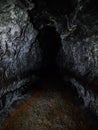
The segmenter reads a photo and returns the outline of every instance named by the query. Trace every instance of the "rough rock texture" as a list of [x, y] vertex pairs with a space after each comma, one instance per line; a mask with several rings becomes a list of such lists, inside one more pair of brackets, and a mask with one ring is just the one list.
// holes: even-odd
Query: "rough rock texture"
[[82, 84], [82, 83], [74, 78], [65, 76], [64, 79], [64, 81], [69, 82], [72, 84], [73, 88], [74, 89], [75, 89], [78, 94], [78, 96], [77, 96], [82, 104], [82, 107], [85, 108], [89, 109], [94, 113], [97, 115], [98, 115], [98, 110], [97, 112], [98, 104], [98, 95], [95, 93], [98, 93], [94, 91], [94, 92], [90, 89], [86, 87], [83, 85]]
[[[86, 101], [84, 101], [84, 106], [88, 106], [90, 105], [85, 105], [85, 102], [89, 102], [87, 100], [91, 101], [92, 100], [92, 96], [93, 94], [95, 104], [98, 104], [97, 100], [98, 98], [97, 94], [98, 92], [97, 86], [98, 76], [98, 30], [97, 32], [98, 26], [98, 16], [97, 14], [98, 10], [97, 8], [98, 2], [91, 0], [82, 1], [84, 0], [68, 1], [58, 1], [55, 8], [55, 1], [53, 2], [49, 1], [49, 2], [41, 0], [43, 1], [42, 2], [36, 1], [37, 7], [35, 10], [32, 14], [32, 11], [30, 12], [30, 16], [34, 16], [33, 20], [32, 18], [29, 20], [33, 21], [34, 25], [38, 30], [42, 30], [45, 26], [54, 27], [55, 27], [57, 32], [59, 33], [61, 40], [61, 45], [59, 53], [58, 51], [57, 63], [60, 69], [60, 71], [64, 76], [68, 74], [70, 77], [68, 78], [77, 78], [74, 80], [78, 80], [75, 82], [80, 83], [77, 88], [74, 83], [73, 82], [73, 86], [76, 87], [79, 94], [79, 96], [81, 96], [82, 90], [78, 89], [81, 84], [84, 89], [84, 93], [90, 91], [91, 95], [90, 93], [89, 99], [87, 99], [88, 97], [86, 94], [82, 95], [82, 99]], [[67, 5], [66, 9], [64, 7]], [[93, 92], [91, 91], [94, 90]], [[84, 97], [86, 96], [87, 98]]]
[[62, 46], [63, 53], [63, 57], [62, 58], [63, 64], [59, 64], [63, 67], [63, 69], [67, 70], [72, 73], [74, 73], [74, 75], [81, 76], [89, 76], [93, 77], [97, 75], [98, 73], [97, 63], [98, 63], [97, 59], [97, 55], [95, 53], [96, 50], [95, 47], [97, 43], [96, 44], [93, 40], [93, 38], [88, 38], [84, 39], [76, 38], [75, 40], [74, 34], [73, 36], [65, 39], [62, 39], [63, 48]]
[[[66, 16], [67, 24], [65, 30], [61, 32], [62, 46], [61, 50], [60, 50], [58, 59], [58, 63], [62, 72], [66, 74], [66, 73], [72, 77], [76, 78], [75, 81], [71, 80], [72, 83], [74, 87], [76, 87], [77, 90], [79, 95], [82, 99], [85, 107], [91, 107], [97, 114], [98, 98], [98, 90], [97, 86], [98, 76], [98, 31], [97, 33], [98, 25], [98, 17], [97, 13], [98, 11], [96, 8], [96, 7], [98, 4], [97, 2], [93, 3], [91, 0], [89, 1], [84, 2], [84, 5], [82, 2], [84, 1], [80, 0], [82, 1], [78, 1], [75, 12], [72, 16], [71, 18]], [[94, 10], [91, 9], [94, 8]], [[81, 82], [80, 83], [80, 84], [77, 83]], [[93, 92], [91, 91], [94, 90]]]
[[[58, 39], [60, 39], [60, 46], [59, 50], [56, 62], [60, 70], [61, 74], [63, 74], [64, 80], [66, 81], [65, 77], [68, 75], [69, 81], [73, 86], [74, 90], [76, 88], [78, 94], [78, 98], [83, 102], [83, 107], [92, 109], [96, 113], [98, 113], [97, 109], [98, 103], [98, 86], [97, 88], [98, 82], [98, 13], [98, 2], [95, 0], [74, 0], [76, 1], [69, 0], [65, 0], [64, 2], [60, 0], [56, 1], [40, 0], [36, 0], [33, 5], [32, 0], [1, 0], [0, 3], [0, 110], [6, 108], [21, 97], [25, 97], [23, 93], [30, 87], [30, 83], [36, 79], [36, 76], [30, 76], [36, 74], [36, 71], [40, 73], [39, 69], [41, 66], [42, 57], [41, 52], [43, 51], [40, 47], [40, 42], [37, 38], [38, 34], [42, 31], [47, 27], [56, 29], [58, 35]], [[54, 36], [57, 35], [55, 31]], [[48, 50], [47, 48], [44, 50]]]
[[[59, 34], [60, 34], [62, 45], [60, 49], [61, 49], [58, 55], [58, 64], [61, 70], [66, 73], [66, 69], [67, 70], [69, 74], [70, 72], [74, 74], [72, 75], [83, 77], [83, 76], [87, 76], [89, 81], [98, 75], [98, 53], [97, 49], [98, 35], [97, 31], [98, 25], [98, 18], [97, 11], [98, 13], [97, 7], [98, 3], [94, 0], [95, 1], [89, 0], [84, 1], [82, 0], [75, 0], [74, 2], [71, 0], [63, 2], [64, 1], [58, 1], [55, 6], [55, 0], [54, 2], [50, 1], [46, 1], [42, 0], [41, 2], [37, 1], [36, 2], [37, 8], [35, 5], [35, 10], [30, 12], [31, 20], [34, 24], [35, 27], [39, 30], [40, 30], [46, 26], [50, 26], [50, 27], [54, 26]], [[31, 17], [34, 16], [34, 18]]]
[[[96, 31], [98, 27], [97, 22], [98, 24], [98, 19], [97, 21], [98, 15], [97, 17], [95, 13], [93, 17], [89, 12], [86, 12], [85, 9], [87, 5], [83, 6], [82, 4], [78, 3], [78, 7], [76, 9], [75, 14], [71, 17], [71, 21], [68, 17], [66, 17], [67, 21], [67, 30], [65, 27], [65, 31], [61, 34], [62, 41], [62, 45], [61, 54], [62, 52], [60, 59], [61, 59], [60, 66], [64, 70], [65, 68], [65, 72], [67, 70], [77, 76], [83, 77], [81, 76], [87, 76], [91, 81], [90, 77], [93, 78], [97, 76], [98, 74], [98, 53], [97, 49], [98, 39], [98, 35]], [[84, 15], [83, 10], [85, 13]], [[94, 13], [96, 12], [91, 12]]]
[[[0, 98], [5, 94], [8, 92], [10, 92], [10, 87], [7, 87], [7, 86], [12, 84], [13, 88], [11, 89], [15, 89], [16, 88], [15, 85], [13, 87], [13, 83], [15, 82], [17, 87], [18, 81], [20, 82], [22, 78], [29, 78], [27, 77], [33, 74], [32, 72], [39, 68], [40, 66], [41, 57], [38, 44], [36, 41], [37, 32], [36, 30], [30, 22], [29, 17], [27, 11], [27, 7], [23, 6], [18, 2], [5, 0], [6, 1], [0, 1]], [[23, 84], [20, 86], [24, 85], [24, 82], [20, 83]], [[0, 105], [0, 109], [2, 106], [3, 105]]]

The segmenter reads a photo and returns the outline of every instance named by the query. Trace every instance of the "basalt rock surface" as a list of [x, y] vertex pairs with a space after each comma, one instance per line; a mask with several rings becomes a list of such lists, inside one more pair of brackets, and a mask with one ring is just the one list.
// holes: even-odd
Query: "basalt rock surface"
[[[47, 61], [47, 57], [49, 58], [47, 67], [49, 65], [54, 68], [56, 67], [59, 71], [63, 78], [65, 82], [70, 82], [74, 89], [76, 89], [78, 94], [78, 98], [82, 101], [84, 108], [90, 108], [94, 113], [94, 114], [98, 115], [98, 109], [97, 111], [98, 103], [98, 51], [98, 2], [95, 0], [65, 0], [64, 2], [60, 0], [56, 1], [56, 0], [52, 1], [36, 0], [37, 1], [29, 0], [1, 0], [0, 3], [0, 110], [1, 112], [10, 105], [17, 100], [25, 97], [23, 93], [26, 93], [26, 90], [28, 90], [33, 82], [37, 79], [36, 74], [40, 75], [41, 70], [45, 65]], [[49, 42], [56, 42], [53, 47], [51, 52], [52, 44], [49, 45]], [[59, 39], [58, 46], [57, 48], [56, 44]], [[56, 53], [53, 56], [53, 49]], [[43, 57], [46, 52], [46, 58]], [[47, 40], [48, 36], [51, 40]], [[40, 35], [40, 40], [38, 39]]]
[[[39, 32], [43, 30], [47, 26], [51, 28], [54, 27], [59, 35], [60, 39], [60, 45], [57, 57], [56, 58], [56, 62], [59, 68], [60, 73], [65, 77], [68, 75], [70, 80], [73, 84], [73, 87], [77, 88], [79, 95], [83, 100], [84, 104], [85, 107], [90, 106], [90, 103], [90, 102], [94, 102], [91, 104], [96, 104], [96, 108], [97, 110], [98, 102], [98, 90], [97, 86], [98, 76], [98, 34], [97, 30], [98, 26], [98, 17], [97, 13], [98, 11], [97, 7], [98, 3], [96, 0], [88, 0], [84, 1], [82, 0], [70, 1], [72, 0], [66, 1], [60, 1], [56, 2], [46, 1], [42, 0], [41, 2], [37, 1], [35, 2], [36, 4], [34, 12], [30, 11], [29, 10], [30, 19], [34, 24], [34, 25]], [[80, 85], [81, 87], [81, 84], [84, 91], [82, 95], [81, 97], [81, 95], [82, 91]], [[71, 81], [71, 78], [76, 80], [74, 82]], [[86, 102], [89, 102], [88, 105], [85, 105]], [[88, 92], [86, 96], [85, 92]], [[92, 106], [95, 108], [94, 105], [91, 105]], [[31, 17], [34, 16], [33, 18]], [[66, 82], [65, 78], [64, 79]]]
[[[0, 109], [2, 109], [3, 108], [6, 101], [2, 101], [2, 98], [5, 97], [5, 100], [9, 100], [10, 99], [6, 97], [7, 94], [19, 88], [26, 85], [26, 81], [28, 84], [29, 76], [31, 79], [32, 75], [35, 75], [35, 71], [39, 69], [41, 60], [41, 56], [39, 46], [40, 45], [36, 42], [37, 30], [34, 28], [32, 23], [30, 23], [30, 19], [28, 15], [27, 10], [31, 9], [32, 8], [23, 4], [23, 6], [21, 2], [4, 0], [0, 1]], [[35, 82], [35, 78], [32, 78], [32, 82], [34, 80]], [[33, 9], [33, 5], [32, 3], [32, 7]], [[19, 95], [17, 94], [16, 94], [17, 96]], [[10, 97], [12, 97], [11, 94]]]
[[98, 20], [97, 11], [98, 13], [97, 7], [98, 3], [96, 1], [88, 0], [84, 2], [83, 0], [77, 0], [73, 2], [74, 1], [69, 0], [69, 2], [65, 0], [65, 2], [61, 1], [58, 1], [55, 7], [55, 0], [54, 2], [50, 2], [42, 0], [40, 2], [37, 0], [35, 6], [36, 4], [34, 11], [29, 11], [30, 18], [31, 22], [33, 22], [36, 29], [40, 31], [41, 30], [47, 26], [51, 27], [55, 27], [57, 32], [59, 33], [61, 40], [61, 46], [59, 50], [57, 59], [58, 65], [61, 70], [66, 73], [66, 69], [69, 73], [73, 73], [74, 76], [81, 77], [85, 76], [88, 77], [88, 80], [91, 81], [91, 79], [96, 77], [98, 74], [98, 56], [97, 47], [98, 35], [97, 31], [98, 25]]

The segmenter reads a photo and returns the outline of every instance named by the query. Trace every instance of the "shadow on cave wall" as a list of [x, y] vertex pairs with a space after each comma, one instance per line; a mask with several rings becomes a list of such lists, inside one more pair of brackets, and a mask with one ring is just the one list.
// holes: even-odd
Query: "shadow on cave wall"
[[42, 51], [42, 54], [43, 58], [41, 71], [43, 75], [48, 75], [55, 74], [58, 70], [56, 60], [61, 44], [61, 41], [59, 33], [56, 31], [55, 27], [45, 26], [44, 28], [40, 30], [38, 37], [38, 42], [39, 40], [40, 47]]

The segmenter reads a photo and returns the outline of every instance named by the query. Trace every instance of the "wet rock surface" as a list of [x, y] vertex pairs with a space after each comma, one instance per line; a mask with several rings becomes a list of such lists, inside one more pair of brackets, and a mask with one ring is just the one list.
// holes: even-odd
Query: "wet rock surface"
[[[55, 72], [55, 78], [59, 74], [65, 83], [57, 85], [59, 88], [66, 87], [68, 82], [70, 85], [68, 90], [64, 89], [58, 92], [58, 88], [52, 89], [56, 86], [54, 85], [49, 85], [53, 87], [53, 88], [49, 88], [46, 92], [44, 87], [43, 93], [40, 98], [38, 98], [36, 103], [31, 102], [31, 106], [27, 106], [21, 115], [21, 109], [19, 112], [19, 118], [15, 114], [15, 119], [17, 119], [22, 123], [22, 129], [28, 129], [32, 130], [36, 129], [52, 129], [85, 130], [91, 129], [93, 130], [97, 130], [96, 124], [90, 123], [96, 121], [98, 114], [98, 49], [98, 10], [98, 2], [95, 0], [74, 0], [76, 1], [69, 0], [61, 1], [35, 0], [37, 1], [29, 0], [1, 0], [0, 3], [0, 118], [0, 122], [4, 121], [6, 115], [10, 113], [13, 108], [30, 97], [33, 90], [33, 83], [37, 81], [39, 83], [40, 80], [45, 78], [49, 75], [53, 76]], [[15, 122], [11, 117], [8, 122], [6, 127], [5, 125], [2, 129], [18, 129], [17, 126], [20, 129], [21, 124], [17, 125], [16, 124], [20, 122]], [[46, 115], [49, 113], [53, 113], [53, 121], [51, 115]], [[10, 120], [16, 125], [12, 127]], [[29, 126], [27, 124], [20, 121], [21, 120], [28, 122]], [[80, 113], [79, 118], [75, 116]], [[74, 100], [70, 100], [71, 95]], [[23, 120], [26, 116], [28, 120]], [[37, 124], [41, 121], [41, 126]], [[31, 110], [25, 110], [29, 107]], [[28, 114], [23, 115], [26, 111]], [[50, 106], [48, 106], [48, 102], [50, 102]], [[39, 110], [37, 114], [36, 108]], [[43, 111], [45, 106], [47, 108]], [[59, 116], [56, 114], [60, 112]], [[88, 120], [87, 124], [84, 123]], [[63, 94], [66, 97], [62, 97]], [[75, 112], [75, 115], [71, 114]], [[42, 117], [46, 117], [43, 120]], [[31, 117], [32, 113], [34, 116]], [[68, 110], [68, 113], [65, 112]], [[33, 122], [35, 119], [35, 123]]]
[[[32, 21], [34, 25], [39, 31], [43, 29], [43, 31], [46, 26], [52, 27], [50, 28], [55, 27], [57, 32], [59, 33], [61, 40], [61, 45], [60, 50], [58, 56], [58, 63], [60, 68], [63, 72], [67, 70], [77, 76], [87, 76], [89, 81], [98, 75], [98, 69], [97, 62], [98, 64], [97, 55], [97, 41], [98, 37], [97, 30], [98, 26], [97, 25], [98, 21], [97, 10], [98, 12], [97, 7], [98, 3], [94, 1], [90, 0], [85, 1], [81, 0], [77, 0], [73, 2], [71, 0], [63, 2], [62, 1], [58, 1], [55, 8], [56, 9], [52, 8], [55, 4], [55, 0], [54, 2], [49, 2], [42, 0], [41, 2], [37, 1], [35, 3], [35, 7], [34, 11], [29, 11], [29, 12], [31, 23]], [[64, 6], [67, 6], [64, 11]]]
[[[22, 6], [18, 1], [10, 1], [6, 0], [4, 1], [0, 1], [0, 109], [4, 108], [3, 107], [2, 102], [6, 102], [7, 101], [2, 101], [2, 96], [5, 97], [5, 100], [9, 100], [10, 99], [6, 97], [6, 94], [18, 89], [22, 86], [26, 86], [24, 85], [28, 84], [28, 79], [31, 83], [31, 80], [30, 78], [33, 77], [35, 76], [31, 76], [36, 74], [33, 73], [31, 73], [40, 67], [41, 57], [40, 52], [39, 45], [36, 41], [37, 31], [30, 22], [27, 10], [29, 7]], [[33, 80], [35, 81], [35, 79], [32, 78], [32, 82]], [[13, 96], [18, 94], [11, 94], [13, 95], [12, 98]]]
[[[10, 8], [7, 12], [3, 13], [0, 14], [0, 42], [1, 40], [0, 47], [0, 54], [1, 52], [0, 61], [0, 75], [4, 77], [1, 77], [1, 78], [9, 79], [16, 76], [18, 77], [24, 73], [27, 73], [36, 69], [40, 60], [40, 54], [38, 45], [35, 40], [37, 35], [37, 31], [34, 29], [33, 25], [29, 22], [29, 18], [27, 12], [14, 4], [14, 5], [12, 4]], [[4, 79], [1, 79], [1, 80], [2, 81]], [[30, 62], [31, 61], [33, 62]]]
[[[98, 13], [97, 7], [98, 3], [94, 0], [95, 1], [89, 0], [85, 1], [81, 0], [77, 0], [73, 2], [69, 0], [70, 1], [61, 2], [63, 1], [58, 1], [55, 8], [52, 8], [55, 6], [55, 2], [51, 2], [44, 1], [42, 0], [41, 2], [37, 1], [36, 2], [37, 7], [35, 8], [34, 12], [30, 12], [29, 15], [31, 16], [35, 16], [29, 20], [33, 21], [34, 25], [39, 31], [43, 29], [47, 26], [51, 27], [49, 28], [55, 27], [58, 34], [59, 34], [61, 41], [61, 45], [58, 52], [57, 60], [57, 64], [59, 68], [60, 72], [64, 77], [69, 76], [69, 78], [75, 79], [76, 84], [72, 83], [75, 88], [76, 86], [78, 93], [79, 91], [80, 96], [85, 103], [86, 101], [85, 97], [88, 98], [87, 94], [88, 95], [89, 95], [89, 99], [86, 100], [93, 100], [94, 102], [92, 103], [97, 104], [98, 104], [97, 100], [98, 98], [98, 89], [97, 85], [98, 77], [98, 59], [97, 42], [98, 36], [97, 32], [98, 24], [98, 18], [97, 11]], [[81, 96], [82, 90], [78, 89], [81, 84], [84, 90], [82, 97]], [[64, 5], [68, 5], [67, 6], [64, 11]], [[77, 87], [76, 83], [77, 84], [79, 85]], [[88, 93], [89, 90], [90, 95]], [[87, 95], [85, 93], [86, 91]]]

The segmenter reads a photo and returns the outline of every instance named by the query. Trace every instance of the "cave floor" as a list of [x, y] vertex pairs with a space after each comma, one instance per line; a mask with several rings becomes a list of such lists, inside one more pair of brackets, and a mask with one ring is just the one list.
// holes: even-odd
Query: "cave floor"
[[84, 110], [78, 102], [76, 95], [71, 89], [67, 83], [66, 85], [58, 78], [48, 78], [41, 79], [40, 86], [36, 92], [32, 94], [32, 96], [23, 103], [22, 103], [15, 108], [13, 112], [9, 113], [8, 117], [5, 119], [1, 126], [0, 130], [97, 130], [97, 129], [94, 123], [95, 123], [94, 118], [93, 120], [91, 113], [86, 110]]

